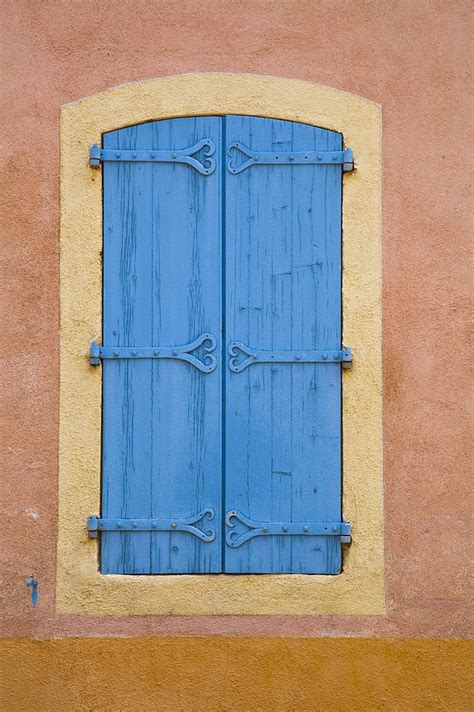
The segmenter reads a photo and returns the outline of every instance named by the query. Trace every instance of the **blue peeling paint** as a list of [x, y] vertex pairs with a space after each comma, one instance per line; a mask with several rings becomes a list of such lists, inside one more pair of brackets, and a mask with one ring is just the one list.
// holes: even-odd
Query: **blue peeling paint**
[[[101, 573], [130, 574], [209, 573], [340, 573], [341, 542], [349, 539], [341, 514], [341, 368], [350, 366], [352, 355], [342, 344], [341, 301], [341, 231], [342, 175], [353, 160], [339, 133], [297, 123], [246, 116], [208, 116], [150, 122], [104, 134], [103, 149], [94, 148], [92, 159], [102, 164], [104, 193], [103, 347], [93, 343], [90, 362], [103, 365], [102, 512], [92, 523], [100, 534]], [[206, 535], [184, 527], [186, 517], [211, 510], [216, 514]], [[254, 528], [236, 540], [224, 518], [234, 511]], [[245, 163], [226, 163], [230, 157]]]

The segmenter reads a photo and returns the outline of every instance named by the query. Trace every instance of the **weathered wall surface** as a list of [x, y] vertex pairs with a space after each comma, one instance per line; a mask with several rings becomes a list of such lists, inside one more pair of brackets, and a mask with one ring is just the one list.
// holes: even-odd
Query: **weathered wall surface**
[[7, 641], [3, 647], [7, 709], [81, 712], [92, 710], [157, 710], [187, 712], [192, 709], [204, 709], [214, 712], [261, 710], [301, 712], [338, 711], [365, 712], [376, 710], [423, 712], [428, 710], [471, 711], [466, 690], [469, 680], [469, 670], [458, 662], [467, 652], [467, 641], [298, 638], [185, 638], [130, 638], [119, 638]]
[[[139, 655], [131, 641], [109, 641], [105, 636], [160, 636], [147, 642], [149, 652], [163, 659], [163, 683], [157, 683], [150, 667], [140, 684], [154, 702], [163, 701], [180, 680], [166, 675], [166, 645], [172, 646], [179, 670], [197, 670], [175, 708], [181, 709], [208, 684], [213, 691], [223, 669], [212, 667], [206, 677], [198, 653], [179, 636], [202, 636], [209, 655], [223, 654], [230, 698], [246, 685], [256, 695], [276, 678], [285, 679], [294, 696], [262, 698], [263, 709], [307, 709], [295, 696], [305, 679], [307, 695], [320, 694], [321, 706], [335, 683], [347, 696], [366, 693], [353, 709], [468, 709], [466, 686], [456, 676], [455, 639], [468, 638], [466, 529], [470, 505], [466, 492], [469, 438], [467, 306], [470, 267], [468, 233], [469, 186], [465, 152], [472, 129], [467, 98], [469, 3], [463, 0], [368, 0], [364, 2], [312, 0], [172, 0], [137, 1], [3, 0], [2, 59], [4, 67], [2, 97], [4, 148], [2, 201], [4, 285], [2, 300], [3, 381], [2, 568], [2, 632], [9, 639], [80, 636], [79, 641], [7, 641], [6, 659], [17, 671], [10, 680], [8, 709], [25, 709], [44, 666], [66, 657], [56, 681], [44, 683], [38, 709], [56, 709], [45, 695], [69, 694], [63, 679], [69, 677], [71, 709], [93, 709], [80, 668], [73, 675], [75, 661], [90, 651], [88, 636], [103, 637], [93, 653], [117, 678], [121, 676], [120, 655]], [[246, 72], [302, 79], [353, 92], [381, 104], [383, 112], [384, 399], [386, 615], [374, 617], [299, 616], [158, 616], [96, 618], [55, 614], [58, 443], [59, 245], [59, 106], [124, 82], [181, 73], [213, 71]], [[321, 646], [337, 635], [345, 662], [339, 669], [324, 657]], [[413, 704], [404, 704], [406, 670], [418, 667], [420, 678], [409, 677], [414, 691], [424, 679]], [[33, 610], [24, 580], [33, 573], [40, 579], [39, 606]], [[374, 669], [387, 676], [387, 694], [377, 702], [377, 683], [368, 672]], [[133, 709], [138, 697], [115, 697], [115, 709]], [[168, 693], [153, 697], [154, 684], [168, 685]], [[243, 673], [248, 666], [260, 666], [261, 676]], [[399, 638], [397, 644], [373, 641], [369, 638]], [[419, 660], [442, 660], [440, 670]], [[410, 655], [403, 651], [402, 639], [411, 639]], [[257, 636], [246, 642], [220, 636]], [[427, 658], [416, 646], [423, 637]], [[306, 655], [312, 656], [315, 668], [306, 667]], [[100, 679], [85, 671], [94, 686]], [[359, 668], [349, 662], [361, 655]]]

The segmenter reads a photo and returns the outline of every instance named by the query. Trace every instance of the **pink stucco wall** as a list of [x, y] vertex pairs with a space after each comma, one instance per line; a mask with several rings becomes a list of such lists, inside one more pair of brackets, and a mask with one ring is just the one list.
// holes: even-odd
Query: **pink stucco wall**
[[[67, 1], [3, 0], [3, 84], [4, 160], [2, 182], [4, 286], [2, 300], [2, 339], [4, 343], [2, 440], [4, 452], [2, 483], [3, 632], [8, 636], [189, 634], [328, 635], [431, 637], [457, 638], [467, 636], [466, 597], [468, 499], [467, 495], [469, 399], [466, 380], [471, 359], [466, 341], [468, 286], [471, 282], [468, 237], [468, 140], [472, 131], [468, 113], [468, 2], [440, 0], [265, 0]], [[58, 447], [58, 356], [59, 106], [120, 83], [164, 75], [201, 71], [253, 72], [309, 80], [357, 93], [383, 105], [384, 181], [383, 185], [385, 522], [387, 615], [375, 618], [299, 617], [154, 617], [110, 619], [54, 615]], [[40, 578], [40, 605], [33, 611], [24, 581], [33, 572]]]

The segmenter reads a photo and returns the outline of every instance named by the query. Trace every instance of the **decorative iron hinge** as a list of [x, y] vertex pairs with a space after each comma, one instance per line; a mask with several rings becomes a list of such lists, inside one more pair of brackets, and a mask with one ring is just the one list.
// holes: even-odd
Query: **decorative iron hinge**
[[[260, 522], [250, 519], [238, 511], [232, 510], [227, 513], [225, 521], [228, 528], [226, 535], [226, 542], [230, 547], [237, 548], [251, 539], [260, 536], [310, 536], [339, 537], [341, 543], [351, 543], [351, 525], [348, 521], [330, 522]], [[239, 533], [236, 528], [236, 522], [243, 524], [247, 529]]]
[[[341, 363], [343, 368], [350, 368], [352, 364], [352, 353], [350, 348], [345, 347], [341, 350], [295, 351], [259, 351], [251, 348], [242, 342], [238, 341], [233, 341], [229, 344], [228, 351], [230, 357], [228, 363], [229, 369], [235, 373], [239, 373], [249, 366], [256, 363]], [[239, 361], [242, 354], [247, 357]]]
[[215, 510], [211, 507], [205, 507], [196, 515], [186, 518], [165, 519], [161, 518], [135, 518], [131, 519], [123, 518], [100, 518], [95, 515], [91, 516], [87, 521], [87, 529], [90, 538], [98, 538], [98, 533], [105, 532], [162, 532], [166, 531], [173, 532], [178, 531], [190, 533], [198, 538], [205, 543], [214, 541], [216, 537], [216, 530], [211, 526], [204, 532], [195, 525], [206, 517], [209, 520], [213, 520], [215, 516]]
[[[90, 365], [99, 365], [101, 360], [108, 359], [114, 360], [127, 359], [174, 359], [186, 361], [204, 373], [210, 373], [217, 368], [217, 357], [210, 352], [216, 350], [217, 340], [212, 334], [202, 334], [191, 343], [180, 346], [127, 347], [123, 346], [100, 346], [93, 340], [90, 349]], [[202, 360], [191, 353], [202, 346], [205, 353]]]
[[[235, 142], [228, 147], [228, 154], [230, 158], [227, 165], [230, 173], [237, 174], [254, 165], [342, 165], [343, 172], [349, 172], [354, 170], [354, 162], [352, 150], [348, 149], [341, 151], [297, 151], [283, 152], [261, 151], [253, 151], [239, 143]], [[236, 154], [239, 152], [248, 158], [238, 165], [233, 164], [234, 155], [233, 150]]]
[[[210, 175], [215, 171], [216, 165], [216, 161], [212, 157], [216, 151], [214, 142], [208, 138], [199, 140], [196, 144], [185, 149], [162, 150], [144, 149], [125, 150], [123, 149], [101, 149], [96, 143], [90, 148], [89, 165], [94, 168], [99, 168], [101, 162], [130, 162], [134, 163], [145, 162], [180, 163], [190, 165], [203, 175]], [[198, 152], [206, 147], [207, 149], [204, 153], [203, 163], [194, 157]]]

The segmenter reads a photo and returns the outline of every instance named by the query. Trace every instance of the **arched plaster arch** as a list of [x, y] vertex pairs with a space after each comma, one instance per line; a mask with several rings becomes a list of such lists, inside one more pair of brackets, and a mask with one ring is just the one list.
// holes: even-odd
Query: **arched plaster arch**
[[[61, 107], [61, 364], [60, 405], [59, 510], [56, 611], [100, 615], [171, 614], [309, 614], [314, 613], [374, 615], [384, 612], [382, 479], [381, 250], [381, 110], [377, 104], [337, 89], [297, 80], [245, 74], [211, 73], [180, 75], [125, 84]], [[101, 370], [89, 368], [87, 355], [90, 341], [101, 333], [102, 190], [100, 173], [88, 167], [88, 150], [93, 143], [100, 143], [103, 132], [146, 121], [176, 117], [232, 113], [254, 115], [307, 123], [342, 132], [346, 146], [353, 150], [358, 171], [344, 178], [343, 223], [343, 292], [344, 341], [353, 349], [354, 367], [343, 376], [344, 495], [343, 514], [353, 524], [353, 542], [346, 554], [343, 574], [336, 576], [278, 575], [254, 576], [210, 575], [188, 576], [101, 576], [97, 567], [97, 544], [87, 538], [85, 520], [100, 509]]]

